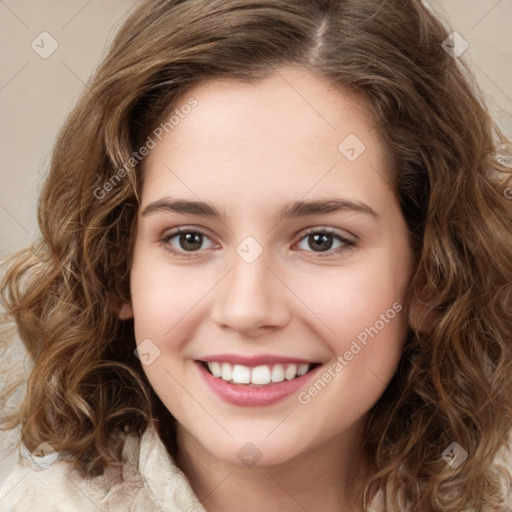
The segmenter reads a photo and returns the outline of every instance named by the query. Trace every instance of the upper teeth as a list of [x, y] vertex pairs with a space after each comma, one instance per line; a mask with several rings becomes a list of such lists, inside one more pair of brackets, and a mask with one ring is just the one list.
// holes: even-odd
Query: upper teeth
[[255, 367], [249, 367], [237, 364], [235, 365], [225, 362], [208, 362], [207, 364], [210, 371], [215, 377], [238, 384], [247, 384], [264, 385], [272, 382], [277, 383], [285, 380], [290, 380], [303, 375], [310, 369], [310, 364], [303, 364], [299, 365], [293, 364], [285, 364], [263, 365]]

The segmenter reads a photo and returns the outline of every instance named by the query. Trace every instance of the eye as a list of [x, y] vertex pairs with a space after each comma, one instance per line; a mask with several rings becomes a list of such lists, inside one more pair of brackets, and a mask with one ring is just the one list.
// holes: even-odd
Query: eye
[[192, 254], [206, 248], [203, 245], [206, 239], [210, 241], [210, 245], [205, 249], [213, 247], [214, 244], [204, 232], [196, 228], [179, 228], [170, 233], [166, 234], [159, 240], [162, 245], [164, 245], [165, 249], [175, 255], [187, 257], [192, 257]]
[[[325, 257], [322, 253], [328, 253], [328, 255], [336, 254], [350, 249], [355, 246], [355, 242], [342, 235], [336, 231], [326, 228], [315, 228], [305, 233], [298, 245], [300, 249], [310, 252], [320, 253], [320, 257]], [[308, 250], [308, 247], [313, 250]]]
[[[206, 233], [197, 228], [192, 228], [182, 227], [164, 235], [158, 240], [168, 252], [179, 257], [191, 258], [198, 256], [201, 250], [212, 248], [214, 244]], [[317, 253], [319, 257], [326, 257], [346, 251], [355, 246], [355, 242], [334, 230], [327, 228], [315, 228], [306, 232], [297, 244], [300, 249], [309, 252]], [[209, 241], [208, 247], [204, 247], [205, 241]]]

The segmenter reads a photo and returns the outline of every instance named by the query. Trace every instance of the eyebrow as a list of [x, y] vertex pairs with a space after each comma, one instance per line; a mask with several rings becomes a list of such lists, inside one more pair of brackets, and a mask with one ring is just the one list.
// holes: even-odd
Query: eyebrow
[[[311, 215], [326, 214], [341, 211], [350, 211], [365, 214], [379, 219], [380, 215], [368, 205], [359, 201], [341, 198], [331, 198], [325, 200], [303, 201], [301, 200], [288, 203], [281, 208], [278, 217], [278, 222], [285, 219], [294, 218]], [[197, 215], [221, 220], [226, 217], [225, 213], [216, 208], [214, 205], [200, 201], [173, 199], [166, 197], [149, 204], [143, 209], [142, 214], [143, 217], [156, 213], [164, 212]]]

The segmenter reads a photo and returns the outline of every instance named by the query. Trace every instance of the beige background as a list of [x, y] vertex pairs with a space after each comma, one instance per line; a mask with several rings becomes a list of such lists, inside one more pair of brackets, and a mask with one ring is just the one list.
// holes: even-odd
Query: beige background
[[[0, 126], [1, 169], [0, 176], [0, 260], [27, 244], [37, 236], [36, 203], [42, 178], [46, 171], [53, 142], [66, 115], [83, 89], [85, 83], [105, 52], [108, 43], [133, 4], [134, 0], [0, 0], [0, 107], [1, 111]], [[512, 31], [510, 25], [512, 18], [512, 0], [429, 0], [429, 4], [469, 43], [467, 57], [497, 121], [512, 138]], [[39, 34], [47, 31], [58, 44], [56, 51], [46, 59], [41, 58], [31, 46], [33, 41], [41, 46]], [[13, 455], [3, 460], [0, 449], [0, 486], [14, 463]], [[44, 48], [49, 49], [48, 38]]]

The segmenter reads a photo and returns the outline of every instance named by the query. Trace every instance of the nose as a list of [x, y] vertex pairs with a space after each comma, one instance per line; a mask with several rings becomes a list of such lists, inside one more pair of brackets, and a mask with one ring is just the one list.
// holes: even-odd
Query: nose
[[217, 287], [217, 293], [212, 310], [212, 318], [217, 325], [224, 329], [230, 329], [249, 337], [255, 337], [286, 325], [290, 319], [290, 294], [281, 280], [277, 276], [276, 270], [270, 268], [264, 252], [256, 261], [249, 263], [237, 255], [235, 255], [232, 269]]

